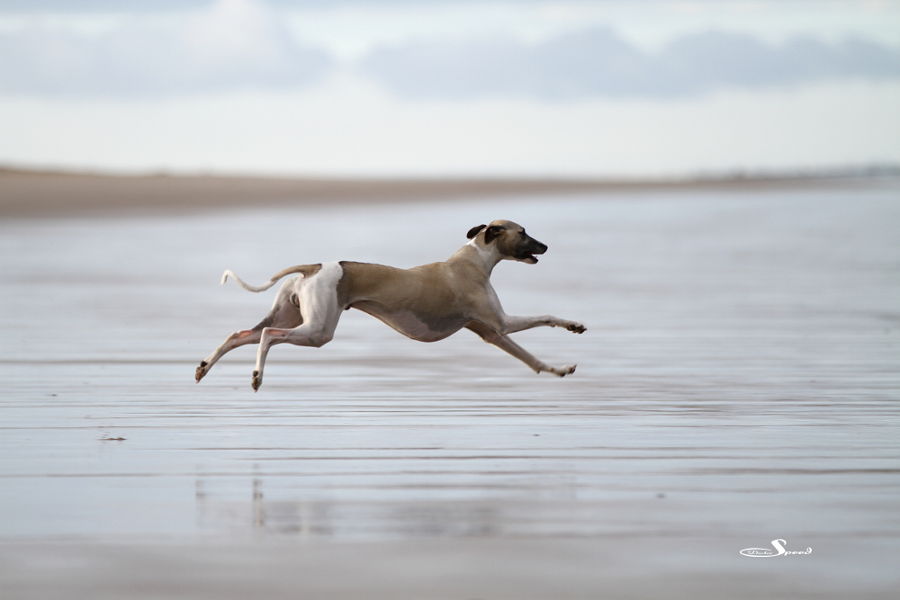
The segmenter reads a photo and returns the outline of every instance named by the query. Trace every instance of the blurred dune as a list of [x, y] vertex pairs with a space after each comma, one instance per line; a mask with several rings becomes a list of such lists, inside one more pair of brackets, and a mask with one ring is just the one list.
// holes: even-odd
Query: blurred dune
[[676, 178], [641, 179], [509, 178], [340, 178], [244, 176], [215, 174], [175, 175], [164, 174], [119, 175], [83, 172], [0, 168], [0, 217], [54, 217], [129, 213], [192, 213], [213, 209], [240, 209], [264, 207], [379, 202], [412, 202], [471, 197], [517, 196], [554, 193], [650, 191], [656, 189], [748, 188], [753, 190], [804, 186], [839, 186], [854, 185], [882, 177], [896, 178], [900, 170], [891, 166], [807, 173], [798, 172], [746, 174], [742, 173]]

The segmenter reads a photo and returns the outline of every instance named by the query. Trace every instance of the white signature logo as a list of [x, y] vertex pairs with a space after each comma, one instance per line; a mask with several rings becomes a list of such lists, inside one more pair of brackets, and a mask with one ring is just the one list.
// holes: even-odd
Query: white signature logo
[[781, 556], [796, 555], [807, 555], [812, 553], [812, 548], [808, 547], [804, 550], [796, 550], [792, 551], [785, 548], [786, 540], [782, 539], [775, 539], [770, 542], [773, 548], [747, 548], [740, 550], [740, 554], [747, 557], [758, 558], [765, 558]]

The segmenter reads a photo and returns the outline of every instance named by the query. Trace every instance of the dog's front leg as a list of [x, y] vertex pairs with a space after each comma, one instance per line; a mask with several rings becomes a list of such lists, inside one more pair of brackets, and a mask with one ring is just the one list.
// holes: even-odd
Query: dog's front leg
[[574, 372], [577, 365], [571, 365], [560, 367], [551, 367], [528, 352], [505, 335], [496, 332], [488, 326], [481, 323], [472, 322], [466, 327], [475, 332], [486, 342], [496, 346], [525, 363], [537, 373], [545, 372], [549, 372], [562, 377]]
[[545, 315], [533, 317], [524, 317], [503, 315], [503, 333], [507, 334], [542, 326], [557, 327], [561, 327], [566, 329], [571, 332], [580, 334], [587, 330], [583, 324], [558, 318], [551, 315]]

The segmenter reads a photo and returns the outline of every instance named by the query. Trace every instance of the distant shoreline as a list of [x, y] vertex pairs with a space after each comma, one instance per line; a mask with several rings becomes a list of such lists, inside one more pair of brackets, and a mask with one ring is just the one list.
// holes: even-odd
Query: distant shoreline
[[693, 190], [716, 189], [747, 190], [868, 185], [882, 181], [900, 179], [900, 170], [892, 168], [805, 174], [796, 173], [648, 179], [599, 179], [474, 177], [460, 178], [337, 178], [162, 174], [124, 175], [66, 171], [35, 170], [0, 167], [0, 218], [49, 218], [79, 216], [119, 216], [125, 214], [187, 214], [218, 210], [342, 204], [413, 202], [453, 199], [550, 194], [647, 192], [658, 190]]

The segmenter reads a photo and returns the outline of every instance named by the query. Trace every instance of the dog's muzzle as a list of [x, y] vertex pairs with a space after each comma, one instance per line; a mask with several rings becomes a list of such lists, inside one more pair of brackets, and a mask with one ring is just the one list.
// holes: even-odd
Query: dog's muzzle
[[548, 249], [547, 245], [532, 239], [532, 242], [523, 250], [521, 254], [516, 257], [517, 259], [530, 264], [535, 264], [539, 261], [535, 255], [540, 255], [545, 253]]

